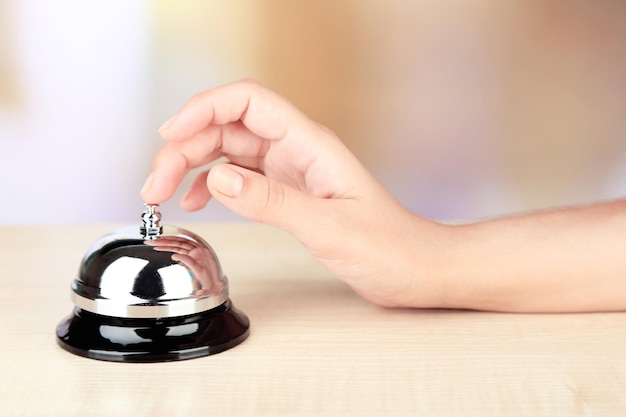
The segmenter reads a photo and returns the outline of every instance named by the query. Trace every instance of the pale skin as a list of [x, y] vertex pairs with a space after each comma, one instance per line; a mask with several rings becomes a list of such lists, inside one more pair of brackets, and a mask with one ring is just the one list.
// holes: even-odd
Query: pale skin
[[311, 120], [285, 99], [252, 80], [245, 80], [196, 94], [159, 131], [166, 143], [155, 158], [152, 171], [140, 195], [148, 203], [161, 203], [171, 197], [189, 170], [206, 165], [223, 156], [229, 161], [218, 164], [198, 175], [181, 202], [182, 208], [192, 211], [202, 209], [212, 197], [243, 217], [278, 227], [292, 234], [334, 275], [348, 284], [364, 299], [383, 307], [457, 308], [511, 312], [570, 312], [617, 311], [626, 309], [626, 201], [616, 201], [494, 219], [462, 225], [446, 225], [417, 216], [397, 202], [330, 130]]

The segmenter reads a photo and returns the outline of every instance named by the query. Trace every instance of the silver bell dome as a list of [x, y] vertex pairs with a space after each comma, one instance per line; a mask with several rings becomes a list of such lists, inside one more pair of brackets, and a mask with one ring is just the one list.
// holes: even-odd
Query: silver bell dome
[[227, 278], [223, 275], [218, 259], [211, 247], [199, 236], [191, 232], [177, 227], [160, 225], [160, 215], [155, 206], [149, 205], [142, 216], [144, 225], [119, 229], [100, 238], [91, 245], [80, 264], [78, 276], [72, 284], [72, 301], [76, 306], [93, 313], [108, 316], [130, 318], [154, 318], [182, 316], [199, 313], [217, 307], [228, 300], [228, 289]]

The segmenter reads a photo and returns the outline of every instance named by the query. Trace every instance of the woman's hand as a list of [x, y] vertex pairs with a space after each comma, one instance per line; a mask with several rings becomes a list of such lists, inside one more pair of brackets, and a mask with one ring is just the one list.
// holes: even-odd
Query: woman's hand
[[331, 131], [309, 119], [285, 99], [253, 81], [246, 80], [201, 93], [191, 98], [178, 113], [159, 130], [167, 143], [156, 156], [151, 174], [142, 191], [143, 200], [150, 203], [161, 203], [171, 197], [189, 170], [206, 165], [220, 157], [226, 157], [229, 162], [216, 165], [197, 176], [181, 203], [183, 209], [200, 210], [212, 197], [240, 215], [284, 229], [296, 237], [335, 275], [346, 282], [365, 299], [384, 306], [443, 306], [445, 283], [433, 280], [429, 269], [441, 266], [446, 227], [422, 219], [405, 210], [371, 175]]
[[301, 241], [323, 265], [367, 300], [382, 306], [445, 307], [518, 312], [626, 311], [624, 292], [624, 237], [626, 233], [626, 200], [526, 214], [456, 226], [447, 226], [428, 221], [408, 212], [377, 182], [332, 132], [310, 120], [283, 98], [252, 81], [243, 81], [202, 93], [192, 98], [160, 131], [167, 144], [156, 157], [153, 170], [141, 194], [146, 202], [159, 203], [171, 197], [188, 171], [225, 156], [230, 163], [217, 165], [197, 177], [181, 204], [188, 210], [201, 209], [212, 196], [234, 211], [250, 219], [273, 225], [288, 231]]

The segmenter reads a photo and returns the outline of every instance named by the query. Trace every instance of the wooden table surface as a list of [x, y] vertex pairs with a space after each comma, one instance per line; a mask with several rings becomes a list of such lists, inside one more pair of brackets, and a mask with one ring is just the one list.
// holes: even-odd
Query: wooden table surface
[[521, 315], [464, 311], [388, 310], [368, 304], [317, 264], [296, 240], [279, 231], [260, 224], [223, 224], [182, 225], [204, 237], [213, 246], [230, 281], [231, 300], [251, 319], [251, 335], [242, 345], [213, 356], [178, 362], [146, 364], [109, 363], [75, 356], [56, 346], [55, 325], [71, 311], [70, 288], [82, 256], [91, 242], [120, 225], [27, 226], [0, 226], [0, 416], [297, 416], [318, 415], [341, 416], [361, 415], [384, 416], [406, 415], [435, 416], [611, 416], [626, 415], [626, 314]]

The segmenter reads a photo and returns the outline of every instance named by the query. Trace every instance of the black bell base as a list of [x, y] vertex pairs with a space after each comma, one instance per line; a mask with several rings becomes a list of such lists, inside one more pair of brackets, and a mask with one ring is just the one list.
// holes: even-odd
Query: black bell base
[[206, 312], [180, 317], [152, 319], [120, 318], [98, 315], [76, 307], [72, 314], [60, 323], [57, 328], [57, 342], [64, 349], [74, 354], [93, 359], [117, 362], [159, 362], [183, 360], [201, 357], [225, 351], [243, 342], [249, 336], [249, 318], [234, 307], [229, 299], [223, 304]]

